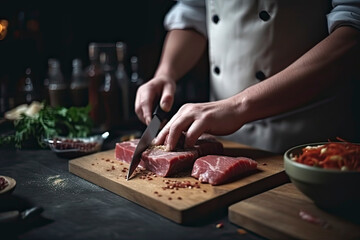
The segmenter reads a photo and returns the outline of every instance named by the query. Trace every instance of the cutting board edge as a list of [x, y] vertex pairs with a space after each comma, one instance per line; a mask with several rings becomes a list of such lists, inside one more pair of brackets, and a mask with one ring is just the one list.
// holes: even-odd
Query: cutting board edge
[[[248, 200], [234, 204], [229, 207], [229, 221], [234, 224], [240, 226], [266, 238], [275, 239], [359, 239], [360, 233], [357, 223], [350, 222], [346, 219], [318, 208], [313, 204], [311, 200], [306, 197], [290, 182], [256, 196]], [[299, 210], [304, 210], [312, 215], [324, 220], [328, 223], [330, 227], [323, 227], [310, 222], [304, 221], [298, 214]], [[277, 219], [277, 222], [269, 221], [270, 215], [264, 216], [264, 210], [270, 213], [270, 209], [276, 213], [271, 215], [271, 219]], [[289, 191], [291, 193], [290, 197], [285, 199], [284, 196], [288, 196]], [[278, 202], [278, 207], [271, 204]], [[276, 199], [280, 201], [270, 201]], [[289, 213], [287, 209], [292, 210]], [[294, 218], [297, 222], [292, 221]], [[299, 202], [301, 200], [304, 202]]]
[[[261, 222], [257, 221], [254, 221], [254, 219], [247, 217], [238, 215], [233, 212], [232, 211], [232, 207], [233, 208], [235, 204], [234, 204], [229, 207], [228, 216], [229, 221], [234, 224], [241, 227], [246, 229], [259, 235], [270, 239], [287, 240], [298, 239], [298, 238], [287, 235], [276, 229], [274, 229], [269, 226], [267, 226]], [[261, 231], [258, 230], [259, 226], [261, 226]]]
[[[112, 187], [111, 188], [112, 184], [109, 184], [108, 187], [100, 181], [95, 180], [87, 178], [85, 174], [81, 171], [86, 171], [89, 175], [93, 175], [96, 179], [100, 178], [104, 181], [110, 182], [112, 181], [105, 177], [91, 171], [82, 168], [78, 166], [73, 162], [69, 161], [69, 172], [90, 182], [119, 196], [147, 209], [157, 213], [168, 219], [180, 224], [183, 224], [182, 215], [182, 211], [180, 211], [162, 202], [155, 201], [154, 199], [150, 197], [142, 194], [140, 199], [135, 197], [136, 195], [134, 190], [123, 185]], [[156, 205], [161, 205], [157, 208], [151, 207]], [[118, 191], [123, 190], [125, 191]]]
[[[215, 209], [219, 208], [218, 211], [214, 214], [220, 213], [224, 210], [225, 212], [229, 206], [238, 202], [279, 186], [287, 183], [289, 180], [284, 170], [275, 174], [251, 183], [240, 188], [235, 189], [227, 192], [214, 198], [200, 203], [190, 208], [186, 209], [182, 212], [183, 223], [188, 224], [207, 217], [213, 214], [206, 214], [208, 209]], [[261, 191], [257, 186], [262, 184], [266, 184], [265, 188], [261, 188]], [[201, 216], [203, 217], [194, 218], [194, 212], [198, 212], [197, 216]], [[272, 181], [268, 181], [268, 178], [272, 178]], [[214, 205], [217, 207], [210, 207]]]

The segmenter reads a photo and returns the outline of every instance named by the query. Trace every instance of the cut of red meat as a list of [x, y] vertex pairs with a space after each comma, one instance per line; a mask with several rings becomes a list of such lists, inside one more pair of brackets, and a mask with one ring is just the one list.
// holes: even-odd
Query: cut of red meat
[[249, 158], [241, 157], [235, 157], [212, 155], [206, 155], [208, 156], [201, 157], [196, 160], [193, 167], [191, 175], [197, 179], [202, 182], [207, 182], [213, 185], [219, 185], [230, 181], [237, 178], [243, 174], [253, 171], [257, 168], [257, 162]]
[[[115, 154], [116, 159], [120, 161], [126, 162], [126, 163], [130, 164], [132, 157], [135, 151], [137, 145], [139, 141], [139, 139], [134, 139], [132, 140], [126, 141], [118, 143], [116, 143]], [[142, 160], [141, 162], [140, 160], [139, 167], [145, 168], [145, 164]]]
[[[146, 150], [142, 155], [142, 159], [139, 166], [147, 169], [155, 173], [160, 176], [170, 176], [176, 173], [189, 169], [191, 169], [197, 157], [202, 156], [205, 154], [223, 154], [223, 147], [221, 143], [217, 141], [214, 137], [210, 137], [210, 135], [207, 135], [200, 138], [194, 148], [183, 150], [185, 149], [177, 149], [171, 152], [165, 151], [162, 146], [154, 146]], [[130, 163], [134, 152], [137, 145], [139, 141], [139, 139], [118, 143], [116, 145], [115, 154], [117, 159], [126, 163]]]
[[202, 135], [197, 141], [194, 147], [197, 149], [198, 153], [199, 156], [214, 155], [219, 155], [223, 154], [223, 145], [221, 142], [217, 141], [215, 137], [205, 134], [207, 135]]
[[223, 145], [214, 137], [210, 135], [201, 136], [195, 145], [194, 148], [186, 149], [185, 150], [181, 148], [170, 152], [164, 151], [162, 146], [156, 146], [145, 151], [142, 156], [142, 159], [145, 163], [147, 169], [155, 173], [160, 176], [171, 176], [179, 172], [187, 170], [192, 168], [194, 162], [199, 156], [203, 156], [205, 154], [223, 154]]
[[144, 161], [147, 169], [155, 173], [160, 176], [170, 176], [187, 169], [191, 169], [193, 165], [195, 160], [198, 156], [198, 152], [194, 149], [190, 150], [177, 150], [169, 152], [163, 150], [161, 146], [155, 146], [148, 149], [142, 154], [142, 161]]

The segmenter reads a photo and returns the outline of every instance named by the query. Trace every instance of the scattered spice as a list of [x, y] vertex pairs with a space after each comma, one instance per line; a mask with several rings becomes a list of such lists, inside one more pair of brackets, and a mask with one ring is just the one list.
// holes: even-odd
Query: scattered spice
[[224, 224], [222, 223], [218, 223], [217, 225], [216, 223], [216, 228], [223, 228]]
[[238, 230], [237, 228], [237, 233], [242, 235], [247, 233], [247, 231], [243, 229], [239, 228]]
[[314, 216], [306, 211], [300, 210], [299, 213], [299, 215], [301, 219], [314, 224], [322, 226], [324, 228], [329, 228], [330, 225], [324, 220], [318, 217]]
[[180, 197], [177, 198], [178, 200], [182, 200], [182, 198]]
[[186, 181], [168, 180], [163, 180], [163, 181], [166, 185], [166, 186], [161, 188], [164, 190], [169, 189], [173, 189], [178, 190], [180, 188], [186, 188], [191, 189], [197, 187], [195, 188], [199, 188], [201, 187], [197, 184], [199, 183], [193, 183], [190, 181]]
[[49, 176], [47, 179], [48, 182], [52, 182], [50, 183], [55, 187], [65, 187], [66, 183], [66, 180], [61, 178], [60, 179], [60, 175], [55, 175], [53, 176]]
[[62, 185], [62, 184], [64, 180], [65, 179], [56, 179], [53, 183], [53, 185]]

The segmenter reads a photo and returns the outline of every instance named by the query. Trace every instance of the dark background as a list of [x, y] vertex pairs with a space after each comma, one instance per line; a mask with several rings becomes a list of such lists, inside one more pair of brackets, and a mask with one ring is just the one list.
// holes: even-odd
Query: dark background
[[[16, 91], [16, 85], [28, 66], [32, 68], [35, 89], [40, 92], [47, 72], [47, 62], [50, 57], [59, 59], [65, 78], [69, 81], [71, 70], [71, 63], [74, 58], [81, 58], [84, 68], [89, 64], [88, 53], [88, 46], [89, 42], [114, 43], [121, 40], [127, 44], [127, 69], [129, 74], [131, 73], [128, 61], [130, 57], [136, 55], [139, 59], [139, 66], [141, 77], [146, 81], [152, 77], [158, 64], [166, 31], [163, 26], [164, 16], [175, 2], [169, 0], [111, 1], [18, 1], [3, 0], [0, 9], [0, 19], [5, 19], [9, 21], [8, 31], [6, 37], [0, 41], [0, 66], [1, 96], [1, 115], [15, 104], [13, 99]], [[189, 101], [196, 102], [208, 100], [207, 64], [205, 56], [198, 65], [177, 85], [181, 93], [180, 98], [182, 102]]]

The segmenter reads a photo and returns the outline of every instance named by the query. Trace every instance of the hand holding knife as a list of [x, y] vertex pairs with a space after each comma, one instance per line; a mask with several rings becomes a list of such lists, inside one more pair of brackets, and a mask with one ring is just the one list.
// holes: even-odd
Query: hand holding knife
[[133, 173], [140, 162], [142, 153], [151, 145], [152, 141], [156, 136], [160, 128], [162, 121], [164, 121], [168, 114], [168, 113], [163, 111], [160, 106], [160, 104], [158, 104], [154, 111], [152, 120], [143, 133], [137, 146], [133, 155], [127, 175], [127, 180], [129, 180], [132, 174]]

